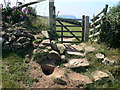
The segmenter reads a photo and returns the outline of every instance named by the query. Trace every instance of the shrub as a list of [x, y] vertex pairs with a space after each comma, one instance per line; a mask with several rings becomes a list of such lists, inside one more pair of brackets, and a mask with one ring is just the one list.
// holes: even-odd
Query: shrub
[[11, 24], [14, 24], [22, 21], [26, 22], [25, 21], [30, 23], [30, 20], [36, 18], [36, 13], [35, 9], [34, 9], [31, 7], [26, 7], [22, 8], [24, 7], [18, 8], [16, 6], [12, 7], [11, 8], [9, 4], [7, 5], [3, 8], [2, 6], [2, 18], [3, 22]]
[[113, 47], [118, 48], [119, 47], [120, 49], [120, 5], [116, 5], [118, 6], [115, 6], [111, 8], [110, 9], [109, 13], [106, 15], [103, 26], [103, 30], [101, 36], [101, 41], [103, 41], [107, 43], [110, 47]]

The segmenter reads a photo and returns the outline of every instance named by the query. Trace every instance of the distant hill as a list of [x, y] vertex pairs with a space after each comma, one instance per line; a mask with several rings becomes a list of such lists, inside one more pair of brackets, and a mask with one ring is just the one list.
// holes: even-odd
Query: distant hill
[[72, 19], [77, 19], [75, 16], [71, 15], [60, 15], [57, 17], [61, 18]]

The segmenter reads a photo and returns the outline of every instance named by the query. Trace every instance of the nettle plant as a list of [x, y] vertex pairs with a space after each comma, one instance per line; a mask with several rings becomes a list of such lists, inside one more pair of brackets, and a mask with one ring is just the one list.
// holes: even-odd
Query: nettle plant
[[22, 4], [21, 2], [17, 2], [17, 6], [11, 7], [10, 5], [12, 4], [9, 2], [6, 3], [8, 4], [5, 4], [4, 8], [2, 4], [1, 3], [2, 13], [2, 21], [7, 23], [12, 24], [18, 23], [22, 21], [25, 21], [30, 22], [30, 20], [36, 18], [36, 12], [34, 8], [33, 10], [33, 8], [28, 6], [26, 7], [22, 7], [16, 8]]

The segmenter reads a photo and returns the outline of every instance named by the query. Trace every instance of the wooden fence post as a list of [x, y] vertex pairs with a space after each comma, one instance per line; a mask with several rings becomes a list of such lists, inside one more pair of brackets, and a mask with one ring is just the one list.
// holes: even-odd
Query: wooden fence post
[[49, 15], [50, 23], [50, 27], [54, 32], [56, 29], [56, 19], [55, 21], [56, 17], [55, 12], [54, 0], [50, 0], [49, 3]]
[[84, 37], [85, 25], [85, 15], [83, 15], [82, 18], [82, 42], [84, 42]]
[[86, 43], [89, 39], [89, 25], [90, 27], [89, 22], [89, 16], [86, 16], [85, 19], [85, 27], [84, 36], [84, 40]]
[[49, 0], [49, 19], [50, 31], [49, 32], [50, 40], [55, 40], [56, 39], [55, 35], [56, 31], [56, 16], [55, 11], [54, 0]]

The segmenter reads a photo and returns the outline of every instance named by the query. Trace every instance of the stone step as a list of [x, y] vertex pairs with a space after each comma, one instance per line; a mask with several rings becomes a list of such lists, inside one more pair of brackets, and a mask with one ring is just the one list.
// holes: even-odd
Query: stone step
[[64, 64], [64, 66], [70, 68], [74, 68], [85, 67], [89, 66], [89, 63], [86, 58], [82, 58], [84, 59], [72, 59], [68, 60], [68, 63]]
[[79, 87], [82, 85], [93, 83], [93, 82], [89, 77], [75, 72], [70, 72], [72, 73], [68, 73], [68, 75], [67, 75], [71, 84], [74, 86]]
[[42, 41], [41, 44], [46, 45], [50, 45], [50, 40], [48, 39], [46, 39]]

